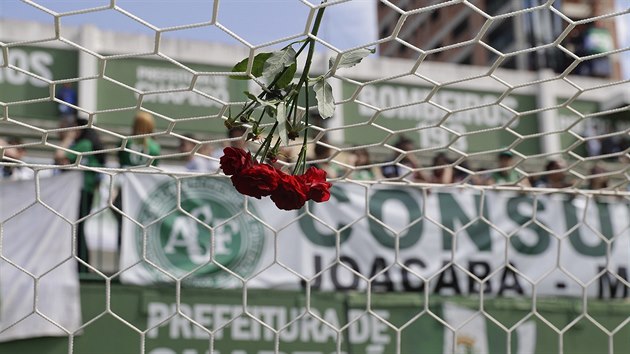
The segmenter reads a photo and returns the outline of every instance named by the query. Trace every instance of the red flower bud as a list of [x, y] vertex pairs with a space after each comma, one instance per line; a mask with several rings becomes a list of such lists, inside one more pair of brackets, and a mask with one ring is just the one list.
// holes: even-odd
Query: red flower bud
[[316, 202], [322, 202], [330, 200], [330, 193], [331, 183], [326, 182], [326, 172], [322, 170], [315, 167], [310, 167], [303, 175], [299, 176], [307, 188], [308, 192], [307, 195], [308, 199], [312, 200]]
[[278, 186], [280, 176], [276, 169], [266, 164], [255, 164], [252, 166], [242, 170], [231, 177], [231, 180], [235, 188], [242, 194], [260, 199], [261, 197], [270, 195]]
[[303, 207], [307, 199], [307, 195], [308, 189], [301, 178], [295, 176], [282, 173], [280, 176], [280, 181], [275, 191], [271, 195], [271, 199], [279, 209], [288, 210], [294, 210]]
[[251, 154], [250, 152], [246, 152], [245, 150], [231, 147], [227, 147], [223, 150], [224, 154], [220, 159], [220, 164], [221, 168], [226, 175], [233, 175], [239, 173], [241, 170], [246, 169], [254, 165]]

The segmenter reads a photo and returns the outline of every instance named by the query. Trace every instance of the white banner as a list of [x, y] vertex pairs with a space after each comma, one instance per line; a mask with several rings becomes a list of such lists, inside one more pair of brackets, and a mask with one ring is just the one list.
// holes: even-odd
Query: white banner
[[[433, 188], [427, 191], [409, 187], [364, 186], [346, 183], [335, 184], [330, 202], [311, 205], [310, 211], [281, 212], [267, 199], [247, 199], [247, 208], [243, 207], [244, 198], [236, 192], [227, 180], [219, 178], [195, 178], [176, 181], [166, 176], [129, 175], [123, 190], [123, 210], [144, 229], [125, 218], [121, 263], [123, 283], [150, 284], [180, 279], [190, 285], [220, 287], [241, 287], [246, 279], [248, 287], [298, 288], [307, 279], [313, 289], [366, 290], [369, 281], [373, 291], [428, 291], [442, 295], [462, 295], [478, 293], [482, 287], [489, 296], [531, 296], [534, 292], [538, 295], [581, 296], [584, 290], [589, 296], [603, 298], [628, 297], [628, 264], [630, 260], [629, 207], [622, 199], [600, 202], [580, 196], [570, 199], [561, 194], [536, 195], [501, 192]], [[179, 200], [184, 211], [177, 210]]]
[[63, 217], [72, 222], [77, 220], [79, 195], [83, 176], [79, 173], [65, 173], [58, 176], [40, 179], [39, 188], [39, 202], [36, 202], [36, 185], [34, 180], [18, 181], [0, 181], [0, 211], [2, 258], [0, 258], [0, 342], [39, 336], [67, 336], [63, 328], [73, 333], [81, 324], [81, 311], [79, 293], [79, 285], [76, 260], [72, 256], [72, 227]]

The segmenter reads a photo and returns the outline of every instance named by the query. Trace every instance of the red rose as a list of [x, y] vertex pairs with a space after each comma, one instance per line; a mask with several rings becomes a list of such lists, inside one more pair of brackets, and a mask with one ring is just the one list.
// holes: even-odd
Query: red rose
[[331, 183], [326, 182], [326, 173], [324, 170], [314, 167], [310, 167], [300, 178], [307, 187], [308, 191], [307, 193], [308, 199], [312, 200], [316, 202], [322, 202], [330, 200], [330, 193]]
[[271, 195], [271, 199], [279, 209], [290, 210], [300, 209], [305, 203], [307, 199], [308, 188], [304, 183], [302, 179], [296, 176], [286, 174], [282, 173], [280, 176], [280, 181], [275, 191]]
[[266, 164], [255, 164], [250, 167], [241, 170], [232, 176], [231, 180], [235, 188], [242, 194], [254, 197], [259, 199], [263, 196], [271, 195], [278, 186], [280, 175], [274, 168]]
[[221, 168], [226, 175], [233, 175], [238, 173], [242, 170], [253, 166], [253, 162], [252, 157], [250, 152], [246, 152], [245, 150], [231, 147], [227, 147], [223, 150], [224, 154], [220, 159], [220, 164]]

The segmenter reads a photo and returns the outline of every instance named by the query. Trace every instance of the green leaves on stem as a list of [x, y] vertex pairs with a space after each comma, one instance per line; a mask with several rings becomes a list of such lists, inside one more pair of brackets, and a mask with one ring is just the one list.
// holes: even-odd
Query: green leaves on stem
[[[318, 110], [321, 117], [325, 119], [333, 116], [335, 109], [335, 104], [331, 85], [325, 80], [332, 75], [332, 70], [329, 70], [326, 74], [315, 79], [315, 84], [312, 86], [315, 92], [318, 105]], [[336, 68], [348, 68], [360, 63], [362, 59], [375, 52], [375, 49], [369, 49], [361, 48], [329, 59], [329, 69], [332, 69], [336, 63]]]
[[320, 116], [325, 119], [333, 116], [335, 108], [335, 106], [332, 89], [331, 85], [327, 82], [324, 77], [320, 77], [316, 82], [313, 87], [315, 92], [317, 101], [318, 109]]
[[[294, 77], [297, 70], [296, 52], [290, 45], [277, 52], [271, 52], [260, 53], [255, 56], [252, 65], [251, 74], [254, 78], [258, 78], [262, 77], [268, 83], [273, 83], [268, 86], [279, 89], [285, 88], [290, 84]], [[231, 71], [235, 73], [246, 73], [249, 63], [249, 58], [245, 58], [235, 65]], [[248, 80], [252, 78], [244, 75], [231, 75], [230, 78], [237, 80]]]
[[287, 87], [293, 79], [297, 69], [296, 52], [291, 46], [287, 46], [283, 50], [272, 53], [270, 57], [265, 61], [262, 76], [269, 82], [275, 82], [275, 87], [281, 89]]
[[[252, 66], [251, 74], [257, 78], [262, 76], [266, 60], [270, 57], [272, 53], [258, 53], [254, 58]], [[247, 70], [249, 62], [249, 58], [245, 58], [238, 63], [233, 67], [231, 71], [237, 73], [245, 73]], [[249, 80], [250, 76], [232, 75], [229, 78], [237, 80]]]
[[280, 102], [276, 108], [276, 121], [278, 125], [279, 129], [278, 131], [280, 140], [283, 144], [287, 145], [289, 141], [287, 130], [287, 116], [286, 105], [284, 102]]
[[[237, 63], [231, 71], [242, 75], [230, 75], [231, 79], [238, 80], [261, 79], [257, 81], [263, 85], [261, 94], [255, 95], [245, 91], [248, 100], [239, 113], [234, 116], [229, 111], [225, 126], [231, 128], [250, 123], [252, 128], [246, 140], [262, 140], [264, 116], [273, 117], [273, 127], [267, 133], [254, 157], [262, 162], [268, 159], [276, 159], [280, 145], [288, 145], [290, 141], [295, 140], [303, 134], [303, 143], [293, 173], [303, 173], [306, 165], [306, 151], [309, 110], [308, 89], [311, 85], [314, 91], [320, 116], [325, 119], [333, 116], [335, 109], [332, 86], [326, 81], [333, 75], [333, 69], [352, 67], [374, 51], [369, 49], [357, 49], [330, 59], [328, 73], [314, 78], [309, 77], [315, 46], [315, 40], [326, 6], [318, 10], [310, 36], [290, 44], [278, 51], [259, 53], [252, 58], [246, 58]], [[297, 59], [307, 47], [306, 59], [299, 78], [295, 80], [298, 64]], [[304, 94], [306, 103], [306, 111], [298, 106], [300, 94]], [[272, 141], [274, 132], [280, 135], [272, 147]], [[301, 45], [297, 51], [292, 46], [297, 44]], [[257, 119], [251, 116], [256, 113], [260, 114]]]
[[375, 53], [375, 49], [360, 48], [346, 53], [344, 53], [340, 56], [334, 57], [329, 59], [329, 69], [331, 69], [338, 60], [337, 69], [344, 68], [348, 68], [354, 66], [362, 61], [362, 59], [370, 55], [371, 54]]

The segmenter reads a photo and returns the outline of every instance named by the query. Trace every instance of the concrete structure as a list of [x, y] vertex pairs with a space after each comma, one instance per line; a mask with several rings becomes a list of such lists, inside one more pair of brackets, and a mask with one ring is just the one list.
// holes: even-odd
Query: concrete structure
[[[165, 39], [157, 42], [154, 36], [117, 33], [90, 26], [79, 28], [65, 27], [59, 38], [55, 38], [54, 26], [39, 23], [1, 20], [0, 26], [9, 65], [34, 74], [30, 76], [10, 68], [0, 69], [0, 108], [7, 107], [0, 119], [2, 131], [39, 141], [43, 139], [38, 128], [49, 129], [56, 127], [57, 102], [53, 94], [62, 82], [72, 82], [78, 89], [80, 110], [98, 119], [97, 126], [119, 134], [129, 134], [133, 112], [140, 107], [156, 113], [158, 129], [164, 132], [162, 139], [176, 141], [177, 134], [203, 132], [207, 138], [223, 138], [226, 131], [220, 116], [226, 112], [225, 104], [245, 101], [243, 91], [253, 89], [244, 81], [230, 80], [227, 73], [236, 62], [249, 55], [248, 48], [196, 41]], [[420, 146], [439, 146], [450, 141], [452, 135], [440, 129], [442, 141], [427, 126], [439, 124], [461, 134], [459, 148], [466, 152], [492, 151], [511, 144], [516, 139], [498, 126], [518, 114], [520, 134], [524, 135], [527, 155], [555, 153], [572, 142], [562, 142], [561, 134], [554, 134], [571, 126], [575, 120], [596, 121], [607, 118], [595, 112], [614, 109], [616, 129], [623, 131], [627, 125], [626, 113], [627, 97], [620, 95], [623, 86], [605, 79], [579, 76], [557, 77], [549, 70], [531, 71], [500, 68], [490, 71], [488, 67], [463, 65], [451, 63], [370, 56], [354, 68], [338, 70], [339, 79], [330, 79], [338, 103], [334, 117], [322, 123], [329, 141], [337, 145], [377, 145], [382, 141], [393, 142], [399, 130], [413, 136]], [[324, 72], [331, 53], [316, 53], [313, 72]], [[590, 117], [584, 120], [566, 109], [567, 105]], [[580, 123], [571, 130], [582, 136], [584, 127]], [[169, 58], [189, 68], [183, 69], [164, 58]], [[527, 116], [539, 115], [539, 124]], [[198, 92], [178, 92], [193, 88]], [[376, 128], [381, 122], [386, 129]], [[448, 113], [447, 120], [439, 122]], [[470, 52], [477, 59], [478, 53]]]
[[[539, 0], [486, 0], [470, 1], [474, 7], [462, 3], [450, 4], [435, 0], [398, 0], [393, 2], [399, 9], [392, 8], [381, 2], [378, 7], [379, 37], [384, 39], [401, 28], [397, 38], [407, 42], [387, 41], [380, 46], [380, 55], [392, 57], [417, 58], [420, 54], [413, 46], [429, 53], [426, 60], [485, 66], [491, 65], [497, 58], [497, 54], [477, 43], [471, 43], [441, 51], [437, 49], [471, 41], [483, 30], [487, 31], [480, 39], [489, 46], [503, 53], [507, 53], [551, 43], [557, 39], [569, 25], [569, 22], [549, 9], [543, 9], [497, 19], [490, 25], [485, 15], [498, 16], [538, 6], [546, 2]], [[502, 63], [500, 67], [523, 70], [538, 70], [544, 68], [550, 68], [560, 73], [574, 60], [557, 48], [551, 48], [544, 52], [520, 54], [509, 58]], [[554, 2], [552, 5], [572, 21], [578, 21], [614, 12], [614, 0], [563, 0]], [[576, 43], [592, 25], [606, 29], [612, 36], [613, 43], [618, 47], [615, 28], [615, 17], [575, 26], [560, 43], [572, 52], [579, 52]], [[608, 75], [592, 75], [617, 79], [621, 76], [618, 58], [611, 56], [612, 66]], [[420, 10], [404, 19], [400, 14], [400, 10], [407, 11]], [[580, 72], [579, 67], [574, 73]]]

